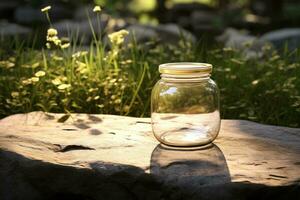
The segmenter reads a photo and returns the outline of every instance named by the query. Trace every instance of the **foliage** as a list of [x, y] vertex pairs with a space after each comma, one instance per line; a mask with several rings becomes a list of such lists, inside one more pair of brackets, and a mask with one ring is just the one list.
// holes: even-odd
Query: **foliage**
[[236, 118], [247, 119], [270, 124], [281, 125], [285, 125], [293, 127], [300, 127], [300, 79], [298, 78], [300, 74], [300, 66], [299, 62], [300, 56], [299, 51], [290, 52], [286, 49], [281, 56], [275, 51], [266, 46], [262, 49], [265, 51], [265, 56], [259, 60], [255, 59], [251, 60], [244, 60], [242, 55], [236, 50], [230, 49], [219, 49], [210, 52], [209, 60], [217, 66], [214, 71], [214, 77], [217, 81], [221, 91], [222, 113], [225, 118]]
[[212, 76], [219, 86], [221, 94], [221, 113], [223, 118], [246, 119], [264, 123], [296, 127], [300, 127], [300, 63], [300, 51], [291, 52], [285, 51], [280, 55], [267, 46], [263, 48], [264, 58], [246, 60], [240, 52], [233, 49], [216, 47], [208, 49], [204, 40], [198, 44], [193, 45], [183, 39], [176, 45], [157, 44], [153, 41], [142, 44], [137, 44], [132, 37], [132, 43], [124, 44], [124, 38], [127, 34], [125, 30], [108, 36], [112, 43], [109, 47], [103, 44], [96, 36], [88, 49], [83, 50], [74, 39], [67, 43], [63, 43], [54, 30], [49, 29], [47, 39], [48, 47], [40, 51], [17, 40], [8, 43], [0, 42], [0, 118], [11, 114], [42, 110], [48, 112], [69, 112], [99, 113], [138, 116], [150, 116], [150, 96], [152, 87], [159, 78], [158, 67], [160, 63], [187, 61], [212, 63], [214, 67]]

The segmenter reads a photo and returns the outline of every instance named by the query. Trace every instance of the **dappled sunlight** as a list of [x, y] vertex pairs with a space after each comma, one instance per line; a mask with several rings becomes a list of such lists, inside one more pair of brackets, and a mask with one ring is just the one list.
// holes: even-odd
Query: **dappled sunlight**
[[96, 200], [105, 198], [109, 200], [174, 199], [295, 199], [299, 198], [300, 169], [300, 2], [296, 0], [136, 0], [65, 0], [59, 1], [39, 0], [1, 0], [0, 11], [0, 199], [83, 199]]
[[[300, 149], [299, 145], [300, 141], [299, 133], [300, 135], [299, 129], [290, 129], [264, 125], [259, 124], [246, 121], [227, 120], [223, 120], [220, 134], [216, 141], [222, 151], [223, 152], [230, 170], [231, 177], [233, 181], [250, 181], [254, 183], [262, 183], [261, 180], [270, 180], [271, 185], [279, 185], [283, 183], [288, 184], [298, 180], [298, 172], [300, 167], [298, 154]], [[286, 135], [286, 139], [282, 139]], [[226, 137], [231, 134], [231, 137]]]

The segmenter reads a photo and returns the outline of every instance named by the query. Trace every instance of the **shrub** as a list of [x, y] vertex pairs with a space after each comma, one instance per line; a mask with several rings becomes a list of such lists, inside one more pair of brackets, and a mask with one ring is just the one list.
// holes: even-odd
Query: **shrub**
[[[204, 41], [193, 45], [183, 39], [176, 45], [155, 44], [155, 41], [142, 44], [138, 44], [133, 40], [127, 45], [123, 46], [123, 40], [127, 32], [123, 31], [109, 35], [111, 43], [111, 49], [103, 44], [101, 39], [94, 35], [94, 39], [87, 51], [77, 50], [83, 48], [76, 45], [76, 40], [71, 43], [58, 37], [56, 29], [48, 29], [47, 42], [47, 47], [39, 51], [32, 47], [26, 47], [21, 43], [13, 42], [9, 43], [10, 47], [0, 47], [0, 116], [3, 117], [11, 114], [28, 112], [38, 110], [49, 112], [63, 112], [68, 113], [73, 112], [114, 114], [136, 116], [149, 116], [150, 95], [152, 87], [159, 78], [158, 65], [162, 63], [186, 61], [197, 62], [206, 62], [214, 64], [213, 78], [219, 86], [221, 93], [221, 110], [222, 118], [239, 119], [246, 119], [264, 123], [296, 127], [300, 127], [300, 81], [298, 77], [300, 73], [299, 51], [291, 52], [286, 51], [281, 55], [267, 46], [263, 48], [265, 57], [258, 59], [244, 59], [239, 51], [227, 48], [207, 48]], [[13, 46], [14, 51], [7, 51]]]

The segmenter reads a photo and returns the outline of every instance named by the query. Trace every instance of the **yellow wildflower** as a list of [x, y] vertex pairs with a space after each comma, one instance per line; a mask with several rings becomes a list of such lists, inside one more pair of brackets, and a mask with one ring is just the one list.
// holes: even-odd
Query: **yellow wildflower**
[[93, 10], [93, 12], [100, 12], [101, 11], [101, 7], [99, 6], [95, 6]]
[[0, 61], [0, 68], [2, 66], [7, 68], [11, 68], [15, 66], [16, 65], [12, 62], [8, 61]]
[[18, 97], [19, 96], [19, 92], [11, 92], [11, 96], [14, 98]]
[[258, 79], [251, 82], [252, 85], [256, 85], [261, 81]]
[[57, 61], [62, 61], [63, 59], [63, 57], [58, 56], [54, 55], [52, 58]]
[[102, 104], [98, 105], [97, 106], [97, 107], [102, 108], [104, 108], [104, 105]]
[[46, 73], [43, 71], [39, 71], [35, 73], [35, 75], [36, 77], [40, 77], [45, 76]]
[[123, 111], [127, 113], [128, 111], [129, 113], [130, 107], [131, 106], [126, 105], [123, 107]]
[[49, 50], [51, 48], [51, 44], [47, 42], [46, 45], [46, 46]]
[[47, 36], [47, 40], [48, 42], [52, 42], [57, 46], [59, 46], [61, 44], [61, 40], [56, 36], [52, 36], [52, 37]]
[[69, 84], [62, 84], [58, 86], [59, 91], [60, 90], [64, 90], [71, 87], [71, 85]]
[[128, 35], [130, 33], [126, 30], [122, 30], [115, 32], [108, 35], [110, 42], [114, 45], [119, 45], [123, 43], [124, 41], [124, 37]]
[[27, 80], [22, 80], [22, 84], [25, 85], [27, 85], [32, 84], [32, 80], [30, 79], [25, 79]]
[[86, 51], [81, 51], [74, 53], [72, 56], [72, 58], [76, 58], [87, 55], [89, 53]]
[[21, 67], [24, 68], [31, 68], [31, 65], [26, 64], [22, 64]]
[[68, 48], [70, 45], [70, 43], [64, 43], [66, 44], [62, 44], [61, 47], [63, 49]]
[[62, 83], [60, 79], [56, 78], [55, 79], [51, 81], [54, 85], [60, 85]]
[[49, 28], [47, 31], [47, 35], [50, 37], [55, 36], [58, 34], [57, 30], [53, 28]]
[[31, 77], [31, 78], [24, 80], [22, 80], [22, 84], [27, 85], [34, 83], [39, 81], [39, 78], [37, 77]]
[[33, 77], [29, 79], [33, 82], [38, 82], [39, 80], [39, 78], [37, 77]]
[[15, 62], [16, 60], [16, 58], [14, 57], [9, 57], [9, 59], [8, 60], [12, 62]]
[[121, 99], [117, 99], [113, 102], [116, 104], [120, 104], [121, 103]]
[[78, 61], [76, 61], [76, 65], [77, 64], [79, 68], [85, 68], [87, 65], [85, 63]]
[[33, 64], [32, 67], [32, 68], [36, 68], [39, 67], [40, 64], [41, 63], [37, 62]]
[[10, 68], [15, 66], [15, 64], [11, 62], [8, 62], [7, 64], [7, 68]]
[[[53, 28], [49, 28], [47, 32], [47, 38], [46, 36], [47, 41], [46, 46], [49, 50], [51, 47], [51, 43], [53, 43], [53, 44], [62, 48], [62, 45], [61, 46], [62, 42], [61, 39], [57, 36], [58, 32], [57, 30]], [[66, 48], [69, 46], [65, 45], [63, 47]]]
[[42, 7], [41, 12], [46, 12], [50, 10], [51, 8], [51, 6], [47, 6], [43, 8]]
[[131, 64], [132, 62], [132, 60], [128, 59], [129, 60], [122, 61], [119, 63], [124, 64]]

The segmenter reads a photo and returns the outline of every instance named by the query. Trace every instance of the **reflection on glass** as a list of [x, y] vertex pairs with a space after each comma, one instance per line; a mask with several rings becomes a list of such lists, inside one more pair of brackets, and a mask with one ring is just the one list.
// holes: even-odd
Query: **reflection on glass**
[[181, 147], [202, 146], [210, 143], [217, 137], [220, 127], [219, 96], [219, 91], [215, 82], [210, 78], [211, 66], [210, 64], [200, 63], [171, 63], [160, 65], [161, 79], [157, 82], [153, 88], [151, 98], [151, 108], [152, 130], [157, 140], [166, 145]]
[[201, 148], [203, 149], [185, 150], [172, 148], [159, 144], [154, 150], [151, 157], [151, 162], [150, 173], [154, 174], [161, 177], [166, 183], [170, 183], [185, 188], [189, 188], [190, 185], [197, 186], [217, 184], [222, 184], [230, 182], [231, 180], [225, 157], [222, 152], [214, 143], [209, 146]]
[[177, 146], [190, 146], [205, 145], [211, 142], [216, 138], [220, 128], [220, 121], [215, 119], [220, 119], [220, 114], [218, 110], [210, 113], [194, 114], [188, 114], [166, 113], [155, 113], [153, 112], [151, 116], [152, 120], [152, 127], [155, 133], [155, 136], [159, 141], [168, 145]]

